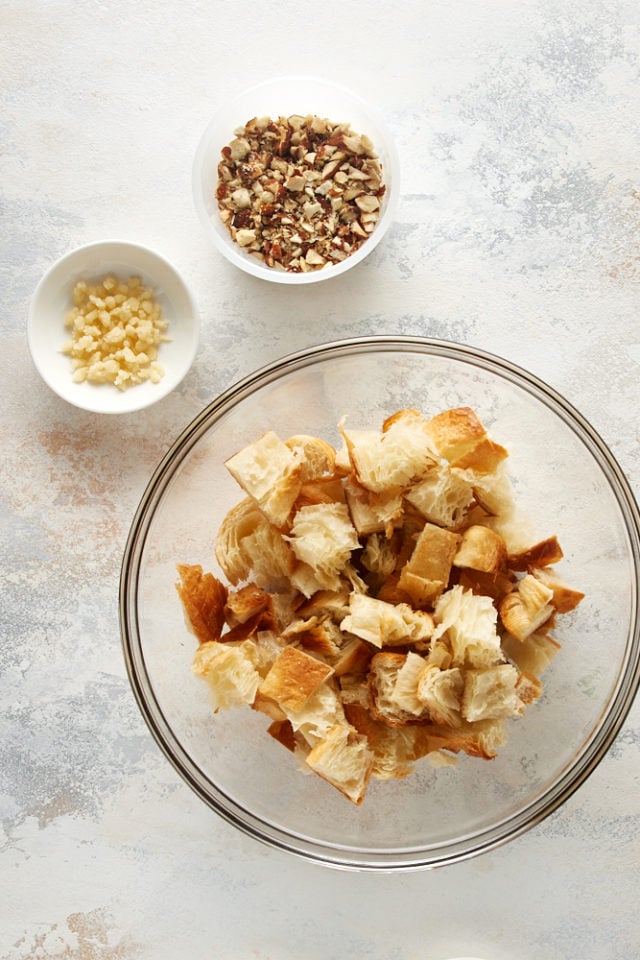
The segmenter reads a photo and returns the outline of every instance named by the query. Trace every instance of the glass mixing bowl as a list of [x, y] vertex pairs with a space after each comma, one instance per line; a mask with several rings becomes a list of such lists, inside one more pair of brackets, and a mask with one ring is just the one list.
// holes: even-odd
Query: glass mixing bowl
[[[551, 813], [574, 792], [602, 759], [625, 719], [639, 683], [638, 587], [639, 513], [628, 483], [600, 436], [564, 398], [525, 370], [471, 347], [417, 338], [377, 337], [336, 342], [291, 355], [246, 377], [205, 408], [177, 439], [152, 476], [133, 521], [123, 561], [120, 604], [124, 653], [133, 690], [152, 735], [180, 775], [211, 808], [249, 836], [313, 861], [353, 869], [404, 870], [448, 864], [483, 852], [519, 835]], [[587, 596], [576, 610], [562, 617], [554, 634], [562, 649], [544, 675], [544, 694], [518, 721], [509, 721], [509, 738], [496, 759], [488, 762], [463, 756], [454, 767], [436, 768], [424, 761], [404, 780], [371, 783], [364, 803], [357, 808], [317, 776], [304, 776], [291, 754], [266, 734], [267, 717], [247, 708], [212, 713], [205, 685], [192, 674], [191, 663], [197, 642], [186, 628], [176, 588], [176, 563], [199, 564], [221, 577], [212, 548], [222, 517], [242, 497], [223, 461], [270, 428], [283, 438], [300, 433], [315, 434], [339, 446], [337, 423], [346, 414], [351, 426], [378, 426], [387, 414], [412, 406], [428, 414], [464, 404], [474, 408], [494, 438], [508, 448], [510, 471], [519, 504], [541, 536], [556, 534], [565, 552], [558, 573]]]

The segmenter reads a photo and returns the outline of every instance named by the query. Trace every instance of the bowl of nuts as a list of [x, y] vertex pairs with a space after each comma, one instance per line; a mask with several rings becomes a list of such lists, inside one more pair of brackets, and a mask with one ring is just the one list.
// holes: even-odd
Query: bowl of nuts
[[273, 79], [248, 90], [220, 108], [208, 125], [197, 149], [193, 170], [193, 198], [201, 222], [219, 250], [231, 262], [253, 276], [285, 284], [316, 282], [346, 272], [374, 250], [391, 224], [399, 197], [399, 164], [393, 140], [381, 117], [353, 92], [320, 78], [291, 76]]
[[199, 322], [196, 307], [187, 285], [174, 266], [158, 253], [146, 246], [117, 240], [94, 242], [71, 251], [53, 264], [38, 284], [30, 305], [28, 324], [28, 341], [35, 367], [51, 389], [74, 406], [98, 413], [124, 413], [142, 409], [162, 399], [180, 383], [190, 368], [198, 346]]

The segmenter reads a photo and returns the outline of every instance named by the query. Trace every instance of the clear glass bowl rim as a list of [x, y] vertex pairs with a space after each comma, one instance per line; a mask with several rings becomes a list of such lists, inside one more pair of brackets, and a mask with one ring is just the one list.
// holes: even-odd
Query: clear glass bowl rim
[[[236, 382], [205, 407], [177, 437], [152, 474], [135, 513], [124, 550], [120, 576], [119, 612], [122, 647], [128, 676], [137, 704], [154, 740], [179, 775], [211, 809], [242, 832], [271, 847], [284, 850], [303, 859], [343, 869], [396, 872], [438, 867], [468, 859], [506, 843], [538, 824], [561, 806], [595, 770], [620, 731], [640, 686], [640, 620], [636, 606], [640, 590], [640, 511], [628, 480], [608, 446], [593, 427], [560, 393], [526, 369], [477, 347], [424, 337], [404, 336], [370, 336], [331, 341], [285, 355]], [[632, 623], [616, 688], [603, 713], [602, 723], [584, 749], [551, 788], [502, 822], [471, 837], [458, 837], [449, 844], [406, 849], [356, 849], [322, 843], [287, 832], [284, 828], [256, 817], [219, 791], [181, 748], [155, 697], [145, 665], [137, 613], [137, 596], [141, 561], [154, 513], [174, 473], [197, 442], [223, 412], [249, 396], [254, 390], [287, 374], [330, 358], [373, 352], [420, 352], [468, 363], [497, 375], [533, 395], [563, 420], [585, 445], [605, 474], [623, 517], [631, 548], [634, 576]]]

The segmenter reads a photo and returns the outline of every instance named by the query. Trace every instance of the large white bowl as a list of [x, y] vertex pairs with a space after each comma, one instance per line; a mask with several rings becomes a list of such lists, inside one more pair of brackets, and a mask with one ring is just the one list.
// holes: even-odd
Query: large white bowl
[[[143, 245], [117, 240], [95, 241], [72, 251], [53, 264], [38, 284], [30, 305], [28, 321], [28, 342], [34, 363], [42, 378], [54, 392], [73, 405], [93, 412], [113, 414], [132, 412], [150, 406], [166, 396], [180, 383], [192, 365], [198, 347], [199, 321], [195, 302], [185, 282], [174, 266], [159, 253]], [[73, 305], [72, 294], [75, 283], [80, 280], [92, 282], [102, 278], [110, 272], [124, 280], [133, 275], [140, 276], [144, 283], [153, 288], [168, 325], [167, 335], [171, 340], [162, 344], [158, 358], [166, 372], [158, 383], [144, 382], [121, 391], [111, 384], [74, 383], [70, 358], [59, 351], [70, 336], [63, 321]]]
[[[232, 263], [253, 276], [279, 283], [296, 285], [320, 282], [340, 275], [353, 268], [375, 249], [392, 223], [399, 197], [400, 185], [399, 161], [392, 137], [382, 117], [355, 93], [329, 81], [314, 76], [284, 76], [264, 82], [245, 91], [220, 107], [207, 125], [196, 152], [193, 167], [193, 194], [196, 210], [205, 230], [219, 251]], [[306, 273], [293, 273], [269, 267], [246, 252], [232, 239], [219, 214], [215, 193], [218, 182], [218, 164], [221, 158], [221, 150], [233, 139], [235, 130], [254, 117], [270, 116], [274, 118], [295, 114], [312, 114], [337, 122], [348, 122], [356, 133], [365, 134], [372, 140], [383, 168], [383, 179], [386, 189], [381, 206], [381, 214], [373, 232], [357, 251], [340, 263]]]
[[[346, 868], [400, 870], [449, 864], [511, 840], [541, 821], [572, 794], [602, 759], [624, 720], [638, 688], [640, 673], [639, 573], [640, 516], [630, 487], [608, 448], [585, 419], [563, 397], [523, 369], [470, 347], [416, 338], [373, 338], [328, 344], [280, 360], [241, 381], [204, 409], [177, 439], [152, 476], [132, 524], [122, 568], [121, 619], [125, 655], [133, 689], [154, 737], [184, 779], [207, 804], [248, 835], [311, 860]], [[224, 580], [214, 556], [215, 534], [227, 510], [239, 500], [238, 489], [223, 461], [269, 428], [284, 438], [299, 433], [318, 435], [339, 446], [338, 421], [345, 414], [353, 428], [376, 425], [399, 408], [415, 407], [429, 414], [464, 404], [474, 408], [495, 439], [510, 450], [509, 465], [519, 505], [541, 536], [556, 535], [564, 551], [561, 576], [587, 595], [575, 611], [560, 618], [553, 635], [562, 649], [543, 675], [544, 695], [510, 726], [508, 741], [490, 763], [464, 756], [455, 767], [435, 769], [425, 762], [406, 780], [371, 784], [362, 807], [356, 807], [315, 776], [303, 776], [291, 755], [267, 735], [265, 717], [245, 708], [213, 714], [203, 682], [192, 674], [191, 664], [197, 641], [186, 629], [175, 585], [177, 563], [198, 563]]]

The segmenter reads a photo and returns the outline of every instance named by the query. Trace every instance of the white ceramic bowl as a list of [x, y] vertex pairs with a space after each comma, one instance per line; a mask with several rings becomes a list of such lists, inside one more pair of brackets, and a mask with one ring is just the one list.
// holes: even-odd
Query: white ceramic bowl
[[[197, 149], [193, 167], [193, 193], [196, 209], [205, 230], [221, 253], [232, 263], [253, 276], [284, 284], [308, 284], [338, 276], [351, 269], [372, 252], [382, 239], [393, 219], [399, 198], [399, 162], [393, 140], [383, 120], [374, 109], [353, 92], [326, 80], [310, 76], [286, 76], [270, 80], [245, 91], [233, 100], [221, 106], [208, 124]], [[307, 273], [293, 273], [268, 267], [246, 252], [234, 241], [220, 218], [215, 194], [218, 181], [218, 166], [222, 149], [233, 139], [235, 130], [254, 117], [269, 116], [288, 116], [294, 114], [312, 114], [337, 122], [348, 122], [355, 132], [367, 135], [373, 143], [383, 168], [383, 180], [387, 187], [381, 206], [381, 214], [373, 232], [360, 248], [340, 263]]]
[[[198, 346], [199, 322], [195, 304], [185, 282], [172, 264], [154, 250], [142, 245], [116, 240], [95, 242], [71, 251], [55, 263], [42, 278], [32, 298], [28, 320], [28, 341], [34, 363], [42, 378], [54, 392], [73, 405], [93, 412], [114, 414], [130, 412], [147, 407], [168, 395], [182, 380], [191, 366]], [[69, 338], [64, 319], [73, 305], [72, 296], [74, 284], [80, 280], [95, 281], [112, 272], [122, 280], [136, 274], [154, 290], [168, 324], [167, 335], [172, 339], [161, 345], [158, 359], [166, 371], [159, 383], [144, 382], [122, 391], [110, 384], [74, 383], [70, 358], [59, 351]]]

